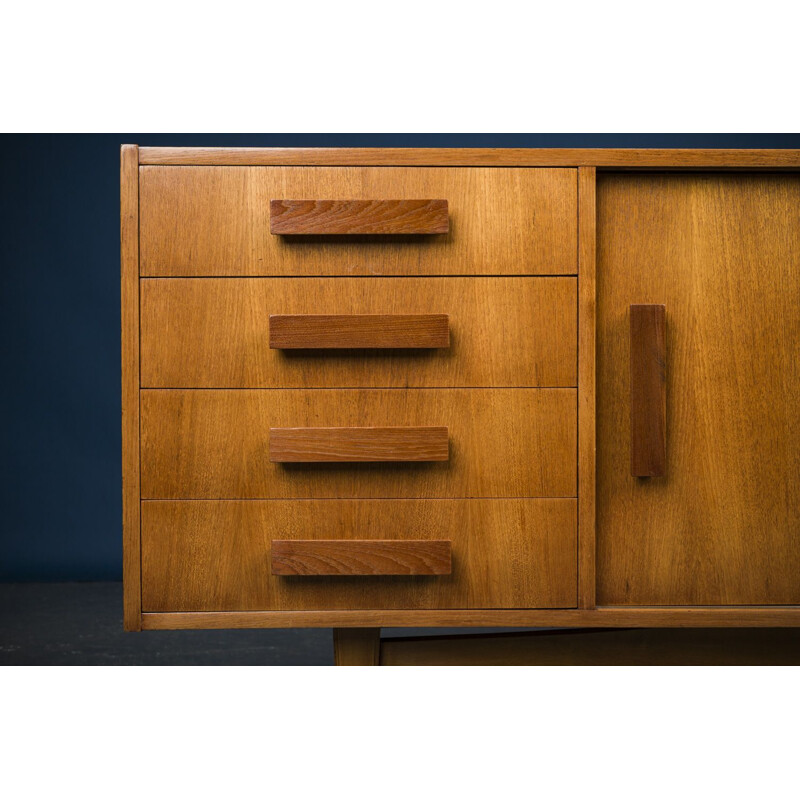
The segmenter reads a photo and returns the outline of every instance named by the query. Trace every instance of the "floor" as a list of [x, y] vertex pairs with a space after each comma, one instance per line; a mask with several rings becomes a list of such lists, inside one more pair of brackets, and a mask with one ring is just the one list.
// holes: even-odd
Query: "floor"
[[[334, 665], [332, 629], [246, 630], [216, 631], [149, 631], [127, 634], [122, 627], [122, 583], [0, 583], [0, 665], [253, 665], [298, 666]], [[385, 638], [463, 633], [463, 629], [410, 629], [382, 629]], [[480, 628], [471, 630], [477, 634], [519, 629]]]
[[122, 627], [122, 583], [31, 583], [27, 584], [0, 584], [0, 665], [333, 665], [332, 631], [328, 629], [201, 631], [152, 631], [126, 634]]

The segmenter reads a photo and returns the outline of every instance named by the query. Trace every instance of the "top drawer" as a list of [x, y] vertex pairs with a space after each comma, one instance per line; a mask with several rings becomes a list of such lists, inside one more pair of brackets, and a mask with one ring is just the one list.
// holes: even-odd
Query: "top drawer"
[[[140, 263], [143, 276], [442, 275], [561, 275], [577, 273], [577, 171], [573, 169], [330, 167], [249, 167], [145, 166], [140, 168]], [[448, 233], [425, 235], [332, 235], [310, 236], [279, 235], [270, 233], [270, 203], [274, 200], [447, 200], [449, 222]]]

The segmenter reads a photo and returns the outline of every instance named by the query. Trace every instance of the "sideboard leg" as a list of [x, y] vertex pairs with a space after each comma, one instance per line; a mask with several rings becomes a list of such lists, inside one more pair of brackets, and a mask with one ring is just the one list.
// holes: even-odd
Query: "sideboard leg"
[[380, 650], [380, 628], [333, 628], [334, 652], [335, 666], [379, 666]]

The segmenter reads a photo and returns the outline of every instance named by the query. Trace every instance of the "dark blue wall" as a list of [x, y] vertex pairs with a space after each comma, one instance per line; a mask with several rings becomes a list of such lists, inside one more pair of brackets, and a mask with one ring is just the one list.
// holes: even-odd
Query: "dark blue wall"
[[798, 135], [646, 135], [642, 134], [454, 135], [308, 135], [200, 135], [106, 134], [102, 135], [7, 135], [0, 137], [0, 343], [0, 427], [2, 462], [0, 487], [0, 580], [107, 580], [121, 577], [120, 371], [119, 310], [119, 144], [209, 146], [465, 146], [514, 147], [800, 147]]

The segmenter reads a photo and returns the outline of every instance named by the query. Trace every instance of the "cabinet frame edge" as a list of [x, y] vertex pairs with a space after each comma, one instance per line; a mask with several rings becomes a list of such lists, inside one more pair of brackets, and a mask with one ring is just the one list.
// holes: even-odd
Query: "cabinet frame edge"
[[128, 631], [142, 630], [141, 599], [140, 458], [140, 443], [139, 262], [139, 151], [138, 145], [122, 145], [120, 155], [120, 237], [121, 271], [120, 297], [121, 307], [121, 354], [122, 480], [123, 538], [123, 627]]
[[147, 612], [142, 615], [142, 629], [153, 630], [254, 628], [455, 627], [561, 627], [565, 628], [664, 627], [800, 627], [800, 606], [780, 607], [600, 607], [593, 609], [498, 609], [386, 610], [272, 611]]
[[596, 601], [596, 530], [595, 495], [596, 491], [595, 468], [596, 440], [595, 436], [596, 420], [596, 312], [596, 169], [592, 167], [580, 167], [577, 175], [578, 191], [578, 389], [577, 406], [578, 428], [578, 536], [578, 589], [577, 604], [579, 609], [594, 609]]
[[599, 169], [781, 170], [800, 171], [800, 149], [769, 149], [639, 148], [335, 148], [328, 147], [310, 148], [265, 148], [141, 147], [139, 159], [141, 165], [230, 166], [349, 166], [552, 167], [595, 167]]

